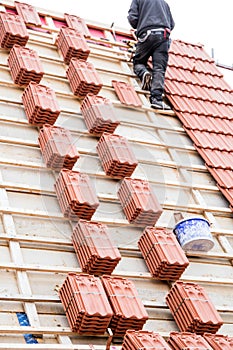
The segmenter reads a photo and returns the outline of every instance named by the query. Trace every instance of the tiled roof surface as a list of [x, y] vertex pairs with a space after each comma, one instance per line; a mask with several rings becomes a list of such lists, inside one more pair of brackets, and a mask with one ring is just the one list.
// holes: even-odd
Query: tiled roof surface
[[224, 81], [223, 76], [216, 66], [213, 59], [209, 57], [201, 45], [189, 44], [178, 40], [174, 40], [171, 45], [168, 65], [165, 82], [165, 89], [166, 95], [184, 126], [188, 134], [193, 141], [197, 150], [202, 157], [211, 173], [218, 185], [223, 189], [222, 193], [226, 196], [232, 207], [233, 204], [233, 196], [228, 193], [230, 188], [232, 188], [233, 178], [232, 168], [233, 156], [233, 89]]

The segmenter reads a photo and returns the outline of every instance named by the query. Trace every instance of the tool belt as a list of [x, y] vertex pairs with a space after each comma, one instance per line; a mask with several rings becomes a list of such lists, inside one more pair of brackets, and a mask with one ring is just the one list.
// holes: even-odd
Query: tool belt
[[[164, 34], [163, 35], [164, 39], [168, 39], [170, 35], [171, 30], [168, 28], [156, 28], [154, 29], [148, 29], [145, 33], [141, 34], [144, 36], [142, 37], [138, 37], [138, 42], [142, 42], [141, 43], [146, 41], [147, 39], [151, 34], [160, 32]], [[145, 36], [143, 35], [146, 34]]]

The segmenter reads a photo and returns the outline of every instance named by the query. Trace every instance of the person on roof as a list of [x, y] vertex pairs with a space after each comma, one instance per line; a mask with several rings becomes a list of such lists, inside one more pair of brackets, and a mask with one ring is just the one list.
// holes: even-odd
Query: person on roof
[[[143, 90], [149, 90], [151, 107], [157, 109], [171, 109], [167, 104], [163, 102], [162, 96], [164, 91], [164, 79], [168, 61], [168, 52], [170, 44], [169, 36], [175, 25], [169, 6], [165, 0], [132, 0], [127, 19], [132, 27], [137, 30], [135, 32], [137, 39], [136, 50], [133, 59], [133, 65], [134, 73], [138, 76], [141, 81]], [[152, 60], [152, 75], [148, 66], [148, 61], [151, 56]]]

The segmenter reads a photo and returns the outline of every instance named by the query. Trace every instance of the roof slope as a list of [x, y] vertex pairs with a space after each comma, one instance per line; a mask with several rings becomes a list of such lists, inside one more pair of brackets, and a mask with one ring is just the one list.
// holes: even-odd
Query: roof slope
[[196, 45], [177, 40], [172, 42], [170, 50], [168, 68], [166, 73], [165, 90], [166, 94], [179, 118], [188, 134], [194, 143], [195, 147], [205, 162], [208, 169], [217, 182], [218, 187], [229, 202], [232, 210], [233, 206], [233, 102], [233, 89], [224, 81], [223, 76], [216, 66], [213, 59], [210, 58], [201, 45]]

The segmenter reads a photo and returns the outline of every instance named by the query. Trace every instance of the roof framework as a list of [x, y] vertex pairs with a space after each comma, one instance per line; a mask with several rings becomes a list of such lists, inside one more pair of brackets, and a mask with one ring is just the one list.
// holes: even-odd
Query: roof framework
[[[89, 344], [94, 344], [96, 350], [106, 348], [108, 334], [97, 337], [85, 337], [72, 333], [69, 327], [57, 293], [68, 272], [79, 272], [80, 270], [71, 241], [71, 236], [74, 222], [64, 218], [60, 210], [53, 186], [59, 174], [46, 168], [42, 158], [38, 143], [38, 128], [28, 124], [21, 100], [23, 89], [13, 83], [7, 62], [9, 51], [0, 49], [0, 210], [1, 214], [0, 227], [0, 257], [0, 349], [6, 345], [10, 349], [90, 349]], [[115, 42], [110, 28], [91, 23], [86, 23], [104, 31], [108, 42], [93, 36], [88, 44], [91, 50], [88, 58], [95, 67], [103, 83], [101, 95], [111, 100], [120, 124], [115, 132], [127, 138], [139, 163], [133, 176], [149, 180], [163, 209], [163, 213], [156, 225], [172, 229], [175, 225], [174, 212], [180, 212], [184, 217], [193, 216], [204, 217], [210, 221], [215, 247], [208, 253], [187, 252], [191, 265], [182, 276], [181, 281], [194, 281], [204, 286], [224, 321], [219, 333], [233, 336], [233, 309], [232, 305], [233, 289], [233, 233], [232, 229], [233, 215], [228, 203], [220, 191], [179, 120], [174, 112], [162, 114], [156, 113], [151, 109], [147, 96], [141, 89], [138, 81], [132, 72], [131, 54], [121, 48], [127, 48], [123, 43]], [[38, 10], [48, 21], [41, 28], [49, 32], [39, 32], [28, 28], [29, 36], [27, 47], [37, 51], [44, 69], [44, 75], [41, 82], [53, 88], [61, 109], [56, 125], [68, 128], [71, 132], [80, 157], [75, 166], [75, 170], [87, 173], [94, 183], [100, 205], [93, 218], [108, 225], [111, 237], [121, 252], [122, 260], [113, 274], [129, 278], [133, 280], [149, 316], [144, 329], [157, 331], [166, 338], [170, 332], [178, 329], [165, 302], [165, 297], [171, 286], [170, 283], [152, 280], [136, 244], [142, 233], [142, 228], [128, 222], [123, 213], [116, 193], [119, 186], [119, 181], [106, 176], [101, 167], [96, 150], [98, 138], [88, 133], [80, 109], [80, 101], [72, 93], [65, 73], [67, 68], [55, 44], [55, 40], [59, 30], [55, 25], [54, 19], [64, 18], [61, 14], [53, 14]], [[123, 105], [119, 100], [112, 86], [112, 80], [122, 81], [132, 85], [142, 103], [141, 107]], [[31, 327], [19, 327], [16, 312], [25, 312], [30, 320]], [[38, 336], [39, 344], [25, 344], [24, 333], [31, 333]], [[1, 6], [1, 10], [5, 10], [4, 4], [14, 6], [13, 1], [5, 1]]]

